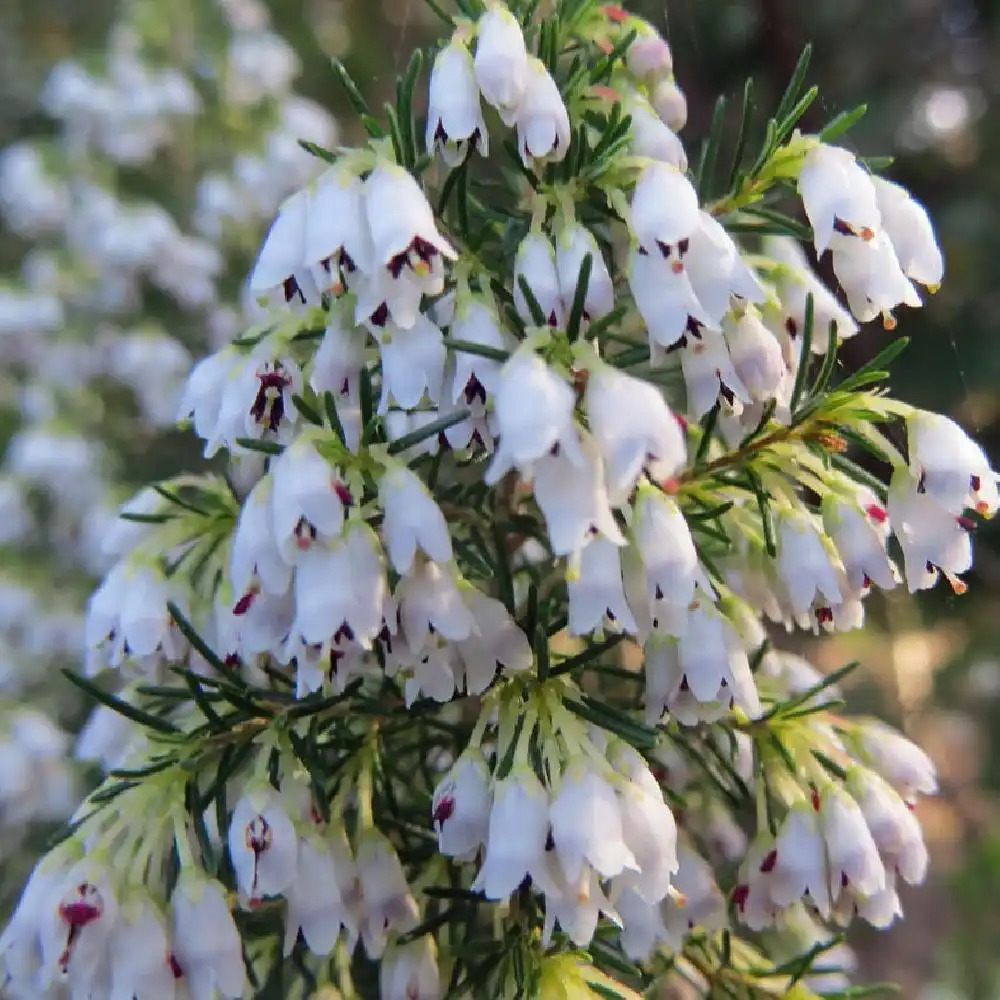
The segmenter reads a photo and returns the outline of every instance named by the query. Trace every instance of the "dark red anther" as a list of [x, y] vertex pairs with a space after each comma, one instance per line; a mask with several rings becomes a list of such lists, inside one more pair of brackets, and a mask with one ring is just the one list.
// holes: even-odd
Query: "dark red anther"
[[833, 622], [834, 618], [833, 610], [829, 607], [819, 607], [815, 609], [815, 615], [816, 619], [819, 624], [828, 624]]
[[290, 303], [294, 297], [298, 297], [302, 305], [306, 304], [306, 297], [297, 280], [294, 276], [290, 276], [283, 281], [282, 285], [285, 302]]
[[453, 796], [444, 796], [438, 803], [433, 811], [433, 820], [435, 825], [440, 828], [454, 813], [455, 805], [455, 801]]
[[772, 849], [764, 858], [760, 866], [760, 872], [765, 873], [769, 873], [773, 871], [776, 865], [778, 858], [778, 853], [776, 849]]
[[485, 388], [474, 374], [469, 377], [464, 390], [465, 399], [467, 404], [471, 404], [477, 398], [485, 405], [487, 396]]
[[386, 302], [382, 302], [373, 312], [369, 318], [372, 325], [383, 328], [388, 320], [388, 307]]
[[254, 865], [251, 889], [256, 890], [258, 879], [258, 868], [261, 855], [271, 848], [273, 836], [272, 828], [262, 815], [258, 815], [246, 825], [244, 838], [246, 847], [254, 853]]
[[258, 595], [258, 591], [252, 588], [239, 598], [233, 608], [233, 614], [236, 616], [241, 616], [247, 613], [250, 609], [254, 601]]
[[745, 884], [740, 884], [735, 887], [732, 893], [732, 900], [735, 906], [743, 913], [749, 896], [749, 886]]
[[978, 492], [981, 488], [981, 478], [977, 475], [970, 475], [970, 487], [973, 492]]
[[811, 803], [814, 810], [818, 812], [820, 810], [821, 802], [820, 794], [816, 788], [812, 788], [811, 793]]
[[864, 509], [869, 518], [879, 524], [884, 523], [887, 519], [888, 515], [886, 509], [879, 505], [873, 503], [866, 506]]
[[348, 489], [343, 483], [338, 481], [333, 484], [333, 488], [336, 495], [344, 507], [349, 507], [353, 503], [353, 499], [352, 495]]
[[976, 523], [968, 516], [963, 515], [957, 517], [956, 521], [961, 528], [967, 532], [973, 532], [976, 528]]
[[61, 903], [58, 908], [59, 917], [68, 925], [66, 945], [58, 960], [59, 967], [63, 973], [67, 973], [73, 947], [83, 928], [103, 915], [103, 907], [100, 895], [97, 889], [85, 881], [76, 887], [76, 894], [79, 898], [67, 903]]
[[785, 322], [785, 328], [790, 337], [793, 338], [797, 337], [798, 333], [798, 325], [794, 317], [788, 317]]

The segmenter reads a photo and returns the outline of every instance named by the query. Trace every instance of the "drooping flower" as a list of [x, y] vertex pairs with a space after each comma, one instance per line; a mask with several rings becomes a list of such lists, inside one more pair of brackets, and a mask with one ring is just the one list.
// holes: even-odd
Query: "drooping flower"
[[523, 346], [504, 364], [496, 391], [495, 404], [496, 429], [499, 441], [493, 461], [486, 474], [486, 482], [492, 485], [514, 466], [530, 474], [533, 464], [556, 447], [578, 465], [583, 463], [579, 434], [573, 418], [575, 400], [573, 388], [532, 350]]
[[348, 949], [352, 950], [358, 935], [358, 929], [354, 906], [357, 902], [357, 873], [344, 832], [331, 830], [317, 831], [300, 839], [298, 845], [298, 860], [295, 878], [284, 891], [287, 907], [284, 955], [291, 954], [300, 931], [309, 948], [315, 955], [326, 956], [333, 950], [342, 930], [346, 928]]
[[356, 317], [360, 322], [368, 319], [383, 303], [396, 324], [403, 329], [411, 327], [417, 320], [422, 296], [440, 294], [444, 285], [443, 258], [455, 260], [457, 252], [438, 230], [434, 214], [419, 184], [410, 173], [398, 165], [380, 161], [366, 180], [364, 187], [366, 216], [373, 243], [374, 270], [368, 287], [359, 291]]
[[273, 788], [262, 784], [246, 789], [236, 805], [232, 815], [228, 838], [229, 852], [240, 890], [253, 906], [264, 897], [282, 894], [291, 884], [296, 876], [298, 839], [285, 806]]
[[854, 238], [863, 242], [870, 242], [880, 230], [881, 220], [875, 189], [871, 177], [848, 150], [820, 143], [813, 147], [804, 158], [798, 178], [798, 189], [813, 230], [817, 253], [821, 253], [830, 247], [836, 236]]
[[186, 872], [181, 877], [171, 897], [173, 954], [179, 969], [194, 1000], [212, 1000], [219, 995], [229, 1000], [239, 1000], [247, 986], [240, 935], [226, 902], [224, 887], [218, 882], [193, 872]]
[[483, 156], [488, 155], [488, 134], [481, 110], [473, 59], [463, 39], [456, 34], [439, 52], [435, 59], [430, 77], [427, 120], [425, 142], [428, 154], [440, 149], [443, 159], [451, 166], [457, 166], [465, 157], [469, 147], [477, 148]]
[[654, 161], [643, 168], [636, 183], [631, 202], [630, 226], [640, 247], [650, 254], [658, 254], [667, 259], [676, 273], [682, 270], [690, 239], [699, 224], [700, 218], [697, 193], [688, 178], [674, 166]]
[[490, 812], [485, 859], [472, 889], [482, 891], [488, 899], [507, 899], [529, 875], [539, 888], [554, 887], [547, 870], [546, 846], [549, 834], [549, 800], [547, 792], [530, 768], [522, 765], [514, 768], [507, 777], [496, 782], [492, 808]]
[[917, 481], [917, 492], [928, 495], [950, 513], [959, 515], [967, 508], [975, 509], [980, 515], [991, 516], [1000, 504], [997, 483], [997, 478], [983, 449], [956, 423], [946, 416], [916, 409], [907, 419], [909, 463], [912, 474]]
[[944, 270], [943, 256], [935, 235], [933, 226], [923, 205], [918, 202], [901, 186], [880, 177], [872, 177], [883, 226], [892, 244], [904, 274], [913, 281], [933, 289], [941, 283]]
[[358, 272], [369, 272], [374, 266], [372, 241], [365, 213], [364, 185], [357, 172], [345, 167], [333, 166], [323, 173], [309, 190], [305, 228], [303, 260], [313, 275], [320, 279], [324, 290], [339, 294], [353, 283]]
[[461, 860], [469, 860], [474, 857], [480, 846], [487, 842], [491, 801], [488, 766], [481, 750], [477, 748], [467, 748], [434, 790], [431, 807], [432, 821], [438, 840], [438, 847], [442, 854]]
[[544, 323], [554, 327], [562, 326], [567, 316], [559, 274], [556, 264], [556, 253], [548, 237], [540, 232], [530, 231], [520, 243], [515, 256], [513, 294], [515, 306], [525, 324], [536, 324], [529, 299], [522, 288], [522, 280], [527, 283], [535, 302], [540, 308]]
[[379, 483], [379, 494], [384, 510], [382, 532], [390, 562], [398, 572], [404, 575], [410, 572], [418, 546], [433, 562], [446, 563], [452, 559], [452, 546], [447, 524], [440, 508], [418, 476], [401, 463], [391, 463]]
[[329, 541], [338, 537], [343, 527], [345, 512], [352, 502], [351, 495], [340, 474], [319, 452], [311, 439], [300, 435], [275, 462], [271, 471], [272, 491], [273, 533], [268, 532], [273, 538], [285, 562], [292, 564], [319, 538]]
[[529, 55], [527, 68], [525, 89], [515, 114], [518, 143], [522, 161], [527, 168], [533, 162], [544, 163], [562, 161], [568, 152], [571, 140], [571, 127], [567, 110], [558, 86], [543, 62]]
[[616, 544], [624, 544], [625, 540], [612, 512], [604, 479], [603, 464], [593, 439], [588, 435], [581, 435], [581, 453], [579, 458], [568, 451], [560, 449], [554, 454], [542, 455], [533, 466], [533, 489], [535, 498], [545, 518], [550, 544], [556, 555], [569, 555], [580, 550], [593, 534], [599, 533]]
[[556, 239], [555, 254], [556, 268], [564, 316], [568, 319], [571, 313], [584, 262], [590, 258], [590, 273], [584, 295], [582, 320], [588, 321], [606, 316], [614, 308], [613, 283], [603, 256], [594, 236], [587, 228], [576, 222], [563, 228]]
[[477, 22], [477, 44], [474, 62], [474, 69], [476, 81], [485, 100], [498, 111], [505, 125], [513, 126], [528, 85], [529, 59], [520, 25], [505, 4], [493, 2]]

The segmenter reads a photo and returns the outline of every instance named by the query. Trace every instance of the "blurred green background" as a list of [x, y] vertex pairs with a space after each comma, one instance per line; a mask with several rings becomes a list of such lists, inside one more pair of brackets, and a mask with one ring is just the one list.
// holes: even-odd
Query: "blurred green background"
[[[695, 152], [718, 94], [726, 94], [737, 113], [746, 76], [754, 76], [761, 119], [777, 99], [805, 43], [815, 44], [810, 80], [820, 86], [820, 98], [806, 116], [804, 128], [817, 127], [840, 111], [866, 102], [870, 112], [845, 140], [859, 154], [895, 156], [889, 173], [929, 206], [949, 261], [945, 285], [921, 312], [904, 314], [897, 333], [913, 338], [894, 375], [894, 391], [908, 400], [955, 415], [1000, 461], [1000, 330], [1000, 104], [1000, 1], [979, 0], [636, 0], [629, 5], [665, 30], [673, 47], [677, 76], [690, 101], [687, 148]], [[861, 634], [824, 642], [809, 651], [821, 666], [831, 668], [856, 657], [866, 665], [852, 692], [853, 707], [884, 713], [929, 750], [941, 769], [942, 795], [921, 811], [935, 859], [930, 884], [903, 897], [907, 920], [887, 934], [862, 934], [856, 939], [865, 979], [900, 981], [904, 998], [1000, 998], [1000, 844], [1000, 532], [989, 526], [980, 531], [969, 594], [957, 599], [941, 588], [916, 602], [901, 593], [869, 608], [869, 627]], [[303, 65], [297, 89], [335, 112], [347, 137], [355, 134], [327, 58], [339, 54], [375, 104], [387, 96], [412, 46], [428, 42], [438, 24], [420, 0], [269, 0], [274, 27], [294, 45]], [[117, 8], [114, 0], [2, 0], [0, 12], [0, 144], [52, 130], [36, 104], [41, 85], [54, 62], [99, 48]], [[845, 346], [843, 364], [854, 367], [878, 350], [888, 335], [875, 327]], [[14, 271], [28, 245], [0, 234], [0, 272]], [[135, 464], [125, 471], [138, 480], [150, 471]], [[168, 0], [193, 7], [216, 0]]]

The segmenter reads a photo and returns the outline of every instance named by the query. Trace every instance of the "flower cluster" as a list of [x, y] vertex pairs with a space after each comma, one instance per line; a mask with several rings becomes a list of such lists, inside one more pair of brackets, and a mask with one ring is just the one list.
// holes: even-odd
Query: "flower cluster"
[[[353, 992], [357, 950], [381, 967], [360, 995], [429, 1000], [444, 995], [532, 997], [559, 981], [563, 996], [634, 996], [680, 975], [708, 997], [759, 983], [761, 994], [814, 996], [838, 974], [814, 975], [813, 962], [835, 949], [834, 930], [858, 915], [881, 928], [901, 913], [896, 881], [921, 882], [928, 859], [913, 800], [936, 789], [933, 765], [901, 732], [839, 713], [837, 679], [772, 646], [780, 631], [857, 629], [873, 591], [960, 581], [972, 563], [968, 531], [997, 508], [997, 478], [983, 452], [948, 418], [918, 410], [876, 389], [882, 359], [834, 382], [837, 346], [875, 316], [920, 303], [912, 284], [940, 281], [940, 252], [922, 207], [825, 138], [797, 133], [791, 111], [725, 192], [689, 175], [680, 130], [685, 116], [667, 44], [649, 24], [591, 0], [564, 0], [542, 21], [534, 4], [464, 3], [430, 69], [427, 122], [412, 114], [423, 57], [413, 56], [384, 126], [341, 72], [370, 139], [360, 148], [315, 151], [327, 167], [282, 202], [248, 279], [260, 320], [193, 367], [179, 409], [211, 458], [223, 451], [235, 460], [228, 475], [177, 476], [135, 496], [105, 544], [116, 560], [87, 606], [86, 675], [116, 670], [117, 694], [81, 675], [74, 679], [105, 704], [87, 728], [87, 754], [112, 770], [79, 810], [64, 842], [39, 864], [0, 947], [13, 997], [64, 987], [80, 995], [242, 996], [272, 975]], [[792, 186], [842, 289], [825, 288], [794, 237], [802, 225], [775, 206]], [[893, 466], [888, 484], [866, 468], [863, 448]], [[776, 936], [773, 956], [745, 937], [764, 928]], [[797, 963], [776, 960], [791, 939], [803, 948]], [[752, 232], [763, 200], [772, 236]], [[905, 453], [883, 427], [905, 424]], [[794, 83], [782, 106], [801, 109]]]

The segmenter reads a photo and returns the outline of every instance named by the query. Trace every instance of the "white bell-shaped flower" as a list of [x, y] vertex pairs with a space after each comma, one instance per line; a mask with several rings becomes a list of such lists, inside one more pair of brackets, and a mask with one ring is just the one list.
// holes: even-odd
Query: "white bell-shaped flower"
[[474, 147], [484, 156], [488, 155], [488, 134], [480, 105], [479, 89], [476, 81], [473, 59], [463, 39], [457, 33], [439, 52], [434, 61], [429, 84], [428, 112], [425, 139], [426, 151], [432, 155], [438, 149], [447, 164], [454, 167], [463, 161], [469, 147]]
[[420, 478], [402, 463], [392, 462], [379, 482], [379, 493], [384, 512], [382, 531], [389, 560], [397, 571], [404, 575], [410, 573], [418, 546], [431, 560], [441, 563], [448, 563], [452, 557], [451, 541], [444, 515]]
[[749, 305], [741, 315], [727, 317], [723, 320], [722, 327], [733, 366], [751, 398], [757, 403], [773, 399], [787, 370], [779, 342], [764, 324], [758, 310]]
[[915, 289], [900, 267], [893, 246], [884, 232], [879, 232], [871, 240], [850, 242], [846, 247], [834, 246], [833, 251], [833, 269], [844, 291], [853, 314], [862, 323], [871, 321], [881, 315], [886, 329], [895, 327], [893, 312], [900, 305], [920, 307], [921, 301]]
[[681, 341], [689, 331], [709, 324], [709, 318], [696, 296], [688, 274], [683, 267], [675, 268], [656, 251], [649, 252], [637, 247], [630, 255], [627, 274], [629, 286], [637, 308], [647, 329], [654, 360], [657, 354]]
[[310, 191], [305, 222], [304, 261], [316, 275], [325, 272], [328, 289], [337, 295], [345, 290], [355, 273], [370, 271], [374, 265], [372, 241], [365, 212], [364, 184], [356, 172], [341, 166], [331, 166], [316, 180]]
[[229, 852], [240, 891], [253, 905], [262, 898], [282, 894], [294, 880], [296, 873], [298, 840], [293, 824], [279, 795], [269, 785], [259, 784], [247, 788], [237, 803], [232, 814], [228, 837]]
[[816, 252], [821, 253], [830, 247], [836, 236], [852, 238], [867, 242], [872, 240], [881, 227], [881, 217], [878, 207], [876, 193], [871, 177], [848, 150], [818, 143], [804, 157], [798, 178], [798, 190], [813, 229]]
[[540, 308], [545, 321], [549, 326], [560, 327], [564, 324], [566, 317], [559, 274], [556, 264], [556, 253], [548, 237], [538, 231], [530, 231], [520, 243], [515, 256], [513, 294], [515, 306], [519, 315], [527, 325], [535, 324], [529, 301], [521, 287], [521, 279], [527, 283], [536, 302]]
[[511, 11], [503, 3], [491, 2], [477, 23], [477, 43], [474, 65], [475, 78], [484, 99], [498, 111], [505, 125], [513, 126], [528, 85], [529, 59], [521, 28]]
[[481, 845], [487, 842], [491, 801], [489, 768], [480, 748], [467, 748], [434, 790], [431, 807], [433, 825], [438, 838], [438, 848], [442, 854], [461, 860], [472, 860]]
[[751, 718], [759, 717], [761, 710], [759, 698], [750, 669], [746, 651], [732, 622], [705, 598], [699, 597], [692, 605], [683, 631], [677, 642], [680, 669], [692, 694], [698, 701], [706, 704], [717, 701], [727, 708], [732, 704], [741, 709]]
[[439, 403], [441, 398], [446, 352], [442, 331], [423, 314], [415, 315], [410, 326], [403, 327], [389, 319], [381, 326], [371, 325], [370, 330], [379, 344], [382, 363], [382, 388], [378, 411], [382, 414], [386, 413], [391, 401], [403, 409], [413, 409], [419, 405], [425, 392], [432, 403]]
[[606, 879], [615, 876], [626, 870], [637, 870], [636, 860], [624, 841], [620, 805], [613, 786], [590, 759], [581, 757], [569, 762], [564, 770], [550, 807], [550, 817], [555, 854], [565, 878], [572, 887], [580, 884], [586, 864]]
[[683, 262], [696, 296], [713, 327], [717, 328], [730, 308], [733, 295], [747, 303], [758, 303], [764, 300], [764, 292], [754, 272], [743, 260], [735, 243], [724, 227], [709, 214], [701, 211], [698, 217], [698, 222], [689, 239]]
[[912, 474], [918, 481], [918, 491], [927, 495], [952, 514], [960, 514], [967, 508], [974, 508], [980, 515], [991, 516], [1000, 504], [996, 475], [985, 452], [958, 424], [944, 415], [916, 410], [907, 419], [909, 462]]
[[926, 876], [929, 858], [919, 820], [904, 800], [883, 778], [866, 768], [854, 768], [848, 773], [847, 788], [857, 802], [880, 853], [887, 873], [896, 872], [910, 885], [922, 884]]
[[111, 1000], [136, 997], [143, 1000], [161, 997], [165, 1000], [173, 1000], [176, 993], [176, 980], [169, 960], [170, 950], [165, 919], [147, 894], [135, 891], [122, 901], [109, 944], [111, 958]]
[[221, 445], [221, 441], [209, 446], [216, 438], [224, 389], [236, 371], [242, 370], [246, 357], [235, 348], [227, 347], [199, 361], [191, 371], [186, 382], [178, 409], [178, 421], [191, 420], [196, 434], [206, 442], [205, 457], [210, 458]]
[[249, 282], [250, 291], [256, 296], [268, 299], [274, 297], [279, 301], [292, 305], [319, 305], [319, 289], [306, 263], [306, 233], [310, 210], [310, 191], [301, 188], [283, 202], [262, 246]]
[[689, 527], [676, 501], [645, 480], [638, 487], [631, 527], [631, 540], [642, 566], [643, 579], [642, 598], [636, 592], [632, 602], [635, 607], [643, 599], [649, 615], [660, 602], [669, 610], [666, 620], [659, 621], [657, 627], [672, 631], [680, 631], [673, 627], [680, 619], [670, 615], [669, 609], [686, 610], [694, 598], [696, 585], [706, 593], [710, 593], [710, 586], [704, 577]]
[[437, 949], [433, 937], [428, 933], [406, 944], [390, 948], [382, 958], [379, 976], [379, 995], [382, 1000], [440, 1000], [442, 993], [437, 957]]
[[676, 901], [669, 897], [664, 901], [661, 911], [668, 938], [675, 950], [680, 950], [683, 940], [694, 926], [716, 931], [726, 924], [726, 902], [716, 882], [711, 865], [682, 840], [678, 845], [678, 856], [679, 868], [673, 882], [678, 894]]
[[452, 642], [460, 641], [469, 637], [475, 630], [475, 619], [463, 599], [463, 594], [457, 577], [450, 568], [428, 560], [420, 560], [410, 575], [404, 577], [397, 588], [395, 596], [399, 607], [399, 618], [407, 644], [413, 653], [418, 653], [426, 648], [432, 632]]
[[561, 229], [556, 240], [555, 259], [564, 316], [569, 319], [584, 262], [589, 256], [591, 263], [590, 273], [584, 297], [583, 320], [588, 321], [600, 318], [611, 312], [614, 307], [613, 283], [603, 256], [594, 236], [588, 229], [578, 223], [573, 223]]
[[919, 794], [928, 795], [936, 794], [938, 788], [936, 769], [931, 759], [921, 748], [889, 725], [874, 719], [866, 719], [855, 731], [854, 738], [860, 757], [889, 783], [906, 801], [914, 801]]
[[[498, 350], [509, 351], [513, 345], [513, 340], [503, 328], [494, 308], [480, 297], [459, 297], [449, 332], [450, 338]], [[470, 405], [477, 399], [483, 404], [494, 394], [499, 383], [502, 361], [463, 351], [454, 351], [455, 358], [450, 397], [455, 404], [464, 399], [465, 404]]]
[[47, 855], [37, 864], [29, 877], [12, 916], [0, 936], [0, 966], [3, 970], [5, 984], [16, 996], [31, 997], [37, 990], [44, 963], [40, 936], [43, 922], [48, 916], [53, 898], [66, 883], [66, 874], [74, 869], [71, 861], [64, 855], [54, 852]]
[[937, 241], [932, 223], [924, 206], [918, 202], [901, 186], [880, 177], [872, 177], [884, 229], [892, 243], [903, 272], [913, 281], [933, 289], [940, 285], [944, 270], [943, 256]]
[[971, 568], [973, 560], [969, 526], [964, 519], [949, 512], [928, 494], [919, 492], [919, 481], [912, 478], [908, 470], [899, 468], [892, 478], [888, 495], [888, 508], [890, 523], [903, 552], [905, 576], [910, 593], [933, 587], [942, 573], [956, 592], [964, 592], [965, 585], [959, 577]]
[[63, 873], [45, 902], [38, 931], [42, 962], [38, 982], [43, 990], [60, 982], [68, 985], [71, 992], [86, 996], [89, 988], [93, 987], [108, 954], [107, 950], [118, 918], [119, 905], [110, 870], [100, 862], [85, 859]]
[[603, 464], [593, 439], [588, 435], [581, 435], [581, 460], [576, 456], [560, 449], [554, 454], [543, 455], [533, 466], [533, 487], [535, 499], [545, 518], [547, 531], [554, 555], [569, 555], [582, 549], [593, 534], [600, 533], [615, 544], [624, 545], [625, 541], [612, 512], [604, 479]]
[[856, 591], [862, 591], [873, 583], [883, 589], [892, 589], [898, 581], [896, 569], [885, 548], [890, 531], [887, 512], [873, 493], [865, 488], [859, 488], [852, 500], [831, 492], [823, 499], [822, 508], [824, 528], [836, 547], [850, 585]]
[[687, 172], [688, 164], [686, 153], [680, 139], [654, 110], [649, 101], [637, 92], [627, 94], [624, 104], [624, 109], [631, 119], [631, 151], [633, 155], [659, 161], [673, 166], [683, 173]]
[[751, 401], [749, 392], [742, 382], [732, 362], [725, 340], [720, 332], [704, 328], [698, 336], [689, 337], [680, 352], [681, 366], [686, 388], [688, 415], [697, 420], [707, 413], [721, 397], [732, 410], [739, 415], [743, 406]]
[[311, 644], [323, 642], [345, 624], [356, 641], [367, 647], [382, 629], [388, 596], [382, 551], [376, 535], [365, 523], [351, 521], [338, 541], [328, 544], [316, 544], [303, 554], [297, 566], [294, 585], [296, 614], [293, 630]]
[[789, 606], [795, 616], [808, 611], [817, 599], [825, 605], [839, 605], [843, 599], [837, 577], [836, 555], [828, 549], [828, 544], [811, 515], [800, 510], [788, 508], [777, 511], [776, 522], [777, 546], [776, 570], [785, 591]]
[[852, 797], [838, 787], [832, 784], [825, 789], [820, 797], [819, 813], [820, 827], [826, 845], [829, 868], [831, 894], [835, 900], [844, 888], [849, 888], [856, 896], [867, 897], [882, 891], [886, 884], [886, 874], [876, 845], [861, 809]]
[[474, 620], [474, 625], [468, 637], [457, 642], [459, 654], [464, 665], [465, 688], [468, 694], [479, 695], [492, 683], [498, 666], [510, 674], [528, 671], [534, 664], [533, 653], [528, 638], [500, 601], [487, 596], [473, 586], [464, 584], [462, 597]]
[[357, 844], [356, 861], [361, 894], [361, 935], [367, 956], [374, 961], [381, 957], [392, 934], [404, 934], [417, 925], [418, 911], [405, 876], [398, 854], [388, 839], [376, 829], [370, 828], [362, 831]]
[[568, 632], [573, 635], [586, 635], [610, 622], [615, 628], [635, 634], [637, 627], [624, 592], [621, 559], [621, 547], [603, 536], [595, 536], [582, 548], [577, 565], [567, 575], [567, 587], [569, 599]]
[[618, 790], [618, 796], [624, 842], [636, 860], [638, 872], [624, 872], [617, 881], [636, 892], [644, 901], [658, 903], [667, 896], [672, 880], [678, 869], [676, 822], [657, 782], [640, 756], [633, 751], [629, 754], [611, 758], [619, 772], [624, 772], [626, 779]]
[[565, 157], [571, 143], [571, 127], [567, 110], [557, 84], [542, 61], [529, 55], [527, 69], [525, 90], [515, 115], [518, 145], [522, 161], [527, 168], [534, 162], [544, 163], [562, 161]]
[[342, 929], [346, 929], [349, 950], [353, 950], [358, 931], [352, 905], [357, 899], [357, 874], [344, 831], [335, 832], [331, 829], [300, 838], [298, 846], [298, 863], [295, 878], [285, 891], [287, 907], [284, 955], [290, 955], [300, 931], [311, 952], [319, 956], [329, 955], [336, 944]]
[[631, 202], [630, 227], [641, 248], [651, 255], [658, 254], [669, 260], [673, 271], [683, 270], [683, 260], [688, 248], [688, 242], [699, 225], [700, 217], [697, 192], [684, 174], [674, 166], [654, 161], [643, 168], [636, 183]]
[[577, 464], [583, 464], [579, 433], [574, 420], [575, 393], [569, 383], [551, 368], [530, 348], [522, 347], [503, 365], [495, 398], [496, 431], [499, 441], [493, 461], [486, 474], [486, 483], [493, 485], [513, 467], [529, 474], [534, 464], [542, 457], [556, 448]]
[[830, 894], [825, 846], [820, 827], [819, 815], [810, 802], [796, 804], [790, 809], [778, 832], [774, 848], [776, 857], [769, 879], [768, 888], [771, 899], [777, 907], [784, 908], [791, 906], [807, 895], [821, 916], [826, 917], [830, 912]]
[[[441, 258], [455, 259], [458, 254], [438, 230], [433, 211], [417, 181], [402, 167], [381, 160], [365, 181], [365, 209], [374, 249], [376, 291], [359, 296], [358, 311], [364, 316], [370, 315], [379, 301], [384, 301], [390, 315], [398, 326], [408, 329], [418, 318], [421, 296], [439, 294], [445, 285]], [[372, 308], [362, 307], [360, 299], [372, 298]]]
[[291, 565], [319, 538], [329, 541], [338, 537], [343, 527], [345, 508], [350, 506], [352, 498], [338, 471], [321, 455], [308, 437], [299, 436], [274, 463], [270, 475], [272, 483], [273, 536], [284, 560]]
[[619, 923], [620, 919], [603, 891], [598, 873], [588, 866], [584, 868], [579, 880], [573, 884], [565, 878], [556, 859], [552, 859], [550, 851], [548, 866], [551, 884], [544, 894], [545, 916], [542, 930], [541, 941], [544, 947], [548, 947], [557, 924], [576, 946], [582, 948], [587, 947], [593, 938], [602, 912], [614, 923]]
[[313, 358], [309, 384], [321, 398], [327, 392], [332, 393], [338, 417], [343, 428], [347, 447], [356, 452], [360, 442], [362, 419], [360, 401], [360, 374], [365, 362], [366, 331], [353, 325], [353, 316], [347, 316], [342, 303], [337, 303], [330, 311], [327, 329]]
[[273, 596], [281, 596], [288, 591], [291, 581], [291, 564], [284, 558], [275, 531], [274, 504], [275, 482], [270, 475], [259, 481], [244, 501], [230, 551], [229, 573], [231, 586], [237, 598], [253, 591], [262, 591]]
[[550, 832], [549, 795], [528, 765], [515, 765], [507, 777], [496, 782], [490, 815], [485, 859], [473, 886], [473, 891], [482, 891], [488, 899], [499, 900], [508, 898], [529, 875], [542, 891], [553, 887], [552, 878], [548, 875], [546, 846]]
[[218, 882], [189, 871], [182, 874], [171, 898], [173, 955], [193, 1000], [215, 1000], [220, 996], [229, 1000], [239, 1000], [247, 986], [240, 933], [234, 922], [226, 900], [224, 887]]

